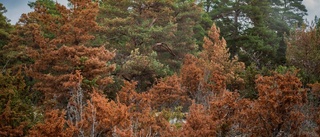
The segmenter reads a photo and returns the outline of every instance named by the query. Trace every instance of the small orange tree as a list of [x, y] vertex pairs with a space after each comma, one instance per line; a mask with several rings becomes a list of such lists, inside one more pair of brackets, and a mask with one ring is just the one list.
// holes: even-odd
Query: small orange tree
[[[220, 39], [220, 31], [214, 24], [209, 31], [208, 33], [208, 37], [205, 37], [203, 46], [204, 50], [200, 53], [200, 58], [203, 63], [204, 64], [206, 69], [205, 68], [207, 74], [203, 74], [206, 75], [210, 75], [211, 73], [211, 76], [207, 76], [209, 81], [212, 81], [216, 84], [210, 84], [210, 86], [213, 90], [217, 90], [226, 89], [226, 84], [231, 84], [235, 81], [241, 82], [242, 80], [243, 79], [239, 78], [238, 72], [240, 72], [244, 70], [244, 63], [240, 62], [239, 63], [237, 58], [234, 58], [230, 59], [230, 54], [228, 50], [229, 50], [226, 46], [226, 42], [224, 38]], [[215, 85], [214, 87], [212, 86]]]
[[295, 76], [297, 72], [288, 72], [285, 74], [280, 74], [276, 73], [272, 76], [260, 76], [256, 79], [256, 83], [257, 89], [259, 93], [259, 98], [253, 102], [252, 109], [248, 110], [243, 122], [248, 126], [246, 133], [247, 133], [253, 136], [283, 136], [292, 135], [297, 136], [301, 135], [300, 130], [302, 123], [304, 119], [304, 115], [300, 112], [299, 108], [307, 102], [306, 90], [301, 88], [302, 84], [299, 79]]
[[[220, 30], [213, 24], [208, 33], [208, 37], [204, 38], [203, 50], [200, 54], [199, 58], [192, 57], [192, 55], [187, 56], [181, 70], [182, 85], [187, 88], [188, 92], [191, 96], [191, 98], [196, 99], [196, 102], [204, 102], [208, 105], [209, 100], [208, 97], [218, 95], [226, 89], [227, 84], [232, 85], [238, 83], [242, 83], [243, 80], [239, 77], [239, 72], [244, 71], [244, 65], [242, 62], [238, 62], [237, 58], [230, 59], [230, 55], [226, 46], [226, 41], [222, 38], [220, 40]], [[231, 89], [235, 89], [232, 87], [231, 85]]]

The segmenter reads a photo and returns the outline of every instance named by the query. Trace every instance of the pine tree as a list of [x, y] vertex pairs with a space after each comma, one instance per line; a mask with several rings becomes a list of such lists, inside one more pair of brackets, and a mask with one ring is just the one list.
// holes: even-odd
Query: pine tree
[[[196, 100], [196, 103], [203, 102], [208, 105], [209, 98], [214, 95], [218, 95], [227, 88], [227, 84], [232, 89], [234, 89], [236, 84], [241, 84], [243, 80], [239, 77], [239, 73], [244, 70], [244, 65], [242, 62], [238, 62], [237, 58], [230, 59], [229, 56], [228, 49], [226, 46], [226, 42], [223, 38], [221, 39], [219, 34], [220, 30], [215, 27], [217, 26], [213, 25], [212, 26], [208, 33], [208, 37], [205, 37], [204, 40], [203, 50], [200, 54], [198, 59], [193, 57], [188, 57], [183, 66], [181, 71], [181, 75], [183, 84], [182, 85], [187, 87], [189, 95], [191, 95], [191, 98]], [[189, 81], [190, 78], [195, 80]]]
[[269, 1], [274, 5], [277, 5], [273, 7], [275, 10], [275, 12], [281, 13], [283, 14], [279, 14], [281, 19], [287, 23], [289, 27], [293, 27], [296, 25], [300, 26], [303, 25], [304, 20], [303, 17], [307, 15], [307, 11], [306, 7], [302, 3], [303, 0], [273, 0]]
[[283, 39], [284, 33], [289, 33], [290, 29], [296, 25], [301, 26], [303, 23], [303, 16], [305, 16], [307, 11], [301, 0], [270, 0], [272, 1], [264, 0], [260, 1], [254, 0], [234, 0], [230, 1], [208, 0], [202, 0], [205, 10], [213, 21], [216, 22], [217, 26], [221, 28], [221, 35], [226, 39], [232, 57], [239, 56], [240, 61], [244, 62], [248, 65], [253, 62], [260, 68], [265, 67], [274, 68], [278, 65], [282, 65], [286, 62], [285, 57], [286, 45]]
[[[197, 49], [196, 40], [194, 37], [194, 25], [200, 21], [201, 8], [193, 1], [175, 1], [171, 0], [157, 1], [149, 0], [133, 1], [124, 0], [120, 2], [110, 0], [101, 1], [100, 13], [97, 19], [100, 25], [104, 28], [101, 32], [97, 33], [98, 38], [93, 44], [102, 43], [107, 43], [105, 47], [112, 49], [116, 49], [117, 54], [114, 60], [119, 66], [119, 71], [115, 74], [120, 75], [127, 70], [123, 66], [130, 59], [131, 53], [138, 49], [141, 56], [148, 56], [153, 52], [155, 60], [168, 67], [170, 71], [167, 74], [171, 75], [179, 70], [181, 65], [183, 56], [188, 53], [194, 53]], [[139, 81], [139, 87], [141, 83], [151, 83], [151, 85], [156, 78], [163, 77], [162, 72], [156, 70], [153, 74], [155, 78], [142, 79], [144, 76], [149, 75], [149, 71], [143, 72], [135, 80]], [[149, 62], [153, 63], [152, 58]], [[150, 84], [146, 86], [149, 88]]]
[[4, 46], [9, 42], [9, 35], [12, 29], [12, 27], [9, 22], [10, 20], [6, 17], [4, 15], [7, 11], [5, 7], [4, 7], [2, 3], [0, 3], [0, 39], [1, 37], [0, 42], [0, 49]]
[[249, 23], [250, 23], [250, 19], [246, 16], [246, 9], [248, 9], [249, 5], [245, 0], [233, 0], [229, 1], [223, 0], [225, 1], [215, 0], [206, 0], [204, 6], [206, 12], [208, 12], [209, 16], [221, 30], [221, 36], [225, 38], [228, 43], [228, 47], [230, 50], [231, 56], [233, 57], [237, 54], [241, 44], [237, 43], [242, 39], [241, 34], [241, 32], [247, 28]]
[[59, 15], [59, 12], [57, 11], [56, 2], [52, 0], [37, 0], [34, 2], [28, 2], [28, 6], [33, 9], [37, 8], [35, 7], [39, 5], [40, 5], [46, 8], [49, 14], [55, 15]]
[[131, 52], [130, 56], [127, 57], [126, 61], [122, 64], [121, 68], [117, 72], [119, 76], [128, 81], [137, 81], [137, 91], [142, 92], [147, 90], [157, 81], [155, 80], [168, 75], [172, 75], [168, 66], [161, 63], [160, 62], [157, 58], [157, 53], [153, 52], [149, 54], [141, 54], [139, 50], [140, 49], [136, 49], [132, 51]]
[[19, 22], [20, 25], [17, 27], [8, 46], [8, 49], [13, 52], [19, 52], [14, 57], [27, 59], [22, 62], [27, 67], [26, 71], [28, 76], [35, 80], [35, 84], [33, 90], [37, 90], [44, 93], [46, 102], [57, 103], [64, 106], [70, 96], [72, 85], [69, 85], [70, 82], [77, 82], [70, 78], [75, 74], [77, 70], [81, 71], [81, 75], [84, 77], [82, 87], [85, 91], [95, 87], [103, 91], [107, 85], [112, 83], [112, 79], [109, 75], [110, 72], [114, 70], [114, 66], [106, 63], [113, 58], [114, 54], [103, 47], [104, 46], [92, 48], [86, 44], [95, 37], [91, 34], [99, 29], [99, 28], [95, 20], [98, 13], [98, 4], [89, 0], [87, 1], [80, 1], [75, 0], [71, 1], [71, 8], [67, 9], [64, 5], [56, 4], [57, 14], [51, 14], [47, 7], [37, 4], [34, 9], [35, 11], [22, 16]]
[[1, 57], [0, 62], [1, 72], [4, 72], [6, 69], [9, 62], [9, 61], [4, 55], [5, 51], [6, 52], [3, 48], [4, 46], [8, 44], [10, 39], [9, 36], [13, 28], [10, 24], [8, 19], [4, 15], [7, 11], [5, 7], [4, 7], [2, 3], [0, 3], [0, 59]]
[[269, 1], [265, 0], [259, 1], [255, 0], [251, 0], [248, 4], [249, 5], [246, 9], [247, 16], [250, 21], [251, 19], [251, 27], [247, 28], [244, 32], [242, 36], [242, 40], [237, 42], [240, 43], [241, 50], [239, 52], [239, 56], [240, 60], [246, 63], [246, 65], [250, 65], [252, 62], [260, 68], [267, 67], [271, 68], [276, 65], [278, 56], [277, 55], [277, 50], [279, 49], [279, 45], [281, 40], [277, 34], [277, 30], [273, 30], [269, 28], [268, 20], [273, 20], [272, 16], [269, 15], [272, 11]]

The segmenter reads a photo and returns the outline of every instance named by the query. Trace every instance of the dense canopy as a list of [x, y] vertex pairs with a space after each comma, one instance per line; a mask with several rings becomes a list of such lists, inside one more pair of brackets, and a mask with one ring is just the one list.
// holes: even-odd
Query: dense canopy
[[79, 136], [112, 136], [119, 137], [162, 136], [166, 137], [251, 136], [320, 136], [320, 115], [319, 111], [320, 91], [320, 23], [317, 18], [311, 25], [303, 21], [307, 11], [301, 0], [97, 0], [70, 0], [67, 7], [52, 0], [37, 0], [28, 4], [33, 11], [21, 15], [20, 20], [13, 26], [4, 15], [6, 9], [0, 2], [0, 136], [58, 136], [62, 137]]

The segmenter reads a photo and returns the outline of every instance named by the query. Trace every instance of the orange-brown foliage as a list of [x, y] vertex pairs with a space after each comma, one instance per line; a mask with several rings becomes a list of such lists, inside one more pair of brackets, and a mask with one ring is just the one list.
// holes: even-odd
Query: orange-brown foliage
[[198, 88], [199, 85], [203, 76], [203, 71], [200, 67], [198, 62], [200, 61], [195, 57], [192, 55], [186, 55], [184, 59], [183, 65], [181, 69], [181, 83], [184, 88], [186, 88], [187, 91], [190, 97], [190, 98], [195, 99]]
[[240, 99], [238, 93], [232, 92], [224, 91], [220, 97], [216, 97], [210, 102], [210, 106], [206, 107], [202, 105], [198, 104], [193, 104], [190, 108], [190, 110], [187, 116], [186, 123], [183, 127], [181, 136], [195, 136], [199, 135], [204, 136], [234, 136], [242, 132], [240, 127], [244, 127], [242, 126], [239, 119], [243, 119], [242, 114], [245, 109], [249, 107], [250, 101], [244, 99]]
[[264, 76], [266, 77], [259, 76], [256, 81], [257, 89], [259, 93], [259, 98], [253, 102], [253, 108], [247, 112], [247, 118], [244, 124], [248, 125], [247, 132], [254, 136], [283, 136], [292, 135], [297, 136], [301, 135], [300, 129], [305, 116], [298, 110], [302, 105], [306, 103], [307, 96], [306, 95], [306, 90], [301, 88], [302, 85], [299, 79], [293, 74], [289, 72], [283, 75], [275, 73], [274, 76]]
[[174, 136], [176, 133], [170, 125], [168, 121], [163, 117], [161, 113], [157, 113], [151, 109], [151, 97], [153, 96], [147, 93], [138, 93], [134, 90], [135, 88], [136, 82], [132, 82], [132, 83], [126, 81], [125, 80], [124, 85], [119, 93], [119, 97], [118, 98], [120, 102], [126, 104], [129, 108], [129, 114], [130, 120], [132, 124], [131, 127], [132, 135], [135, 136], [159, 136], [157, 135], [164, 136]]
[[204, 50], [200, 53], [200, 58], [203, 62], [204, 66], [205, 64], [206, 69], [204, 69], [205, 73], [204, 75], [209, 75], [207, 80], [216, 83], [207, 85], [214, 90], [217, 91], [226, 89], [226, 85], [231, 83], [236, 80], [238, 82], [242, 82], [242, 78], [239, 78], [238, 72], [240, 72], [244, 70], [244, 63], [240, 62], [239, 63], [237, 58], [230, 59], [230, 53], [228, 53], [228, 49], [226, 46], [226, 42], [224, 38], [220, 39], [220, 30], [214, 25], [212, 25], [212, 26], [208, 33], [208, 37], [205, 37], [203, 46]]
[[23, 131], [24, 129], [27, 125], [27, 121], [17, 123], [20, 125], [13, 125], [15, 124], [10, 122], [16, 122], [13, 120], [17, 120], [20, 118], [14, 118], [19, 116], [22, 117], [21, 114], [15, 114], [13, 110], [12, 112], [10, 105], [11, 105], [11, 101], [9, 100], [5, 105], [4, 112], [0, 114], [0, 120], [1, 118], [0, 127], [0, 135], [3, 136], [21, 136], [25, 133]]
[[76, 131], [77, 131], [73, 125], [68, 121], [66, 121], [64, 117], [65, 113], [58, 110], [50, 110], [46, 112], [45, 116], [44, 123], [39, 123], [34, 126], [29, 132], [29, 136], [34, 137], [44, 136], [69, 137], [75, 135]]
[[187, 93], [181, 85], [181, 80], [177, 75], [173, 75], [173, 76], [166, 77], [165, 79], [162, 79], [147, 92], [151, 95], [151, 104], [153, 109], [157, 109], [160, 110], [164, 108], [169, 108], [173, 109], [178, 106], [183, 106], [187, 105], [190, 101], [190, 98], [189, 98]]
[[316, 82], [318, 83], [308, 84], [309, 87], [311, 87], [312, 95], [316, 97], [314, 98], [320, 99], [320, 83]]
[[124, 135], [129, 136], [131, 131], [130, 127], [131, 123], [129, 119], [129, 114], [127, 106], [124, 105], [120, 103], [117, 103], [113, 101], [108, 101], [108, 99], [100, 93], [96, 91], [92, 92], [90, 102], [88, 99], [87, 105], [84, 109], [84, 112], [82, 120], [82, 121], [78, 123], [81, 124], [80, 129], [80, 135], [89, 136], [108, 136], [117, 135], [119, 132], [123, 137]]
[[245, 99], [241, 99], [238, 93], [234, 92], [224, 91], [222, 96], [220, 97], [214, 98], [210, 105], [210, 114], [212, 118], [215, 122], [217, 126], [217, 136], [234, 136], [238, 133], [241, 128], [242, 125], [240, 125], [239, 120], [243, 118], [241, 115], [242, 112], [249, 107], [250, 103], [251, 102]]
[[[225, 90], [228, 84], [240, 84], [244, 82], [239, 76], [239, 72], [244, 71], [244, 65], [242, 62], [238, 62], [237, 58], [230, 59], [230, 55], [226, 46], [226, 41], [222, 38], [221, 40], [219, 35], [220, 31], [214, 24], [209, 31], [208, 34], [209, 37], [205, 37], [203, 46], [204, 50], [200, 53], [200, 57], [196, 58], [191, 55], [186, 56], [184, 63], [181, 70], [182, 85], [186, 87], [191, 98], [196, 99], [196, 102], [200, 102], [208, 104], [210, 97], [214, 96], [219, 95]], [[236, 87], [230, 87], [233, 89]]]
[[[65, 96], [73, 85], [69, 85], [71, 78], [73, 74], [76, 70], [80, 70], [82, 75], [87, 81], [91, 81], [96, 80], [96, 83], [85, 83], [87, 87], [83, 87], [86, 89], [89, 89], [97, 84], [99, 89], [104, 89], [104, 87], [112, 82], [112, 79], [108, 75], [114, 68], [114, 66], [107, 66], [106, 63], [108, 61], [113, 57], [113, 53], [108, 52], [104, 47], [96, 48], [90, 48], [83, 46], [72, 46], [68, 47], [64, 46], [57, 50], [51, 50], [46, 52], [42, 54], [42, 58], [37, 59], [27, 72], [31, 76], [40, 81], [35, 84], [35, 88], [45, 93], [46, 96], [50, 98], [55, 95], [59, 97], [63, 94]], [[77, 80], [73, 82], [78, 82]]]
[[[135, 91], [137, 83], [125, 81], [115, 101], [108, 100], [100, 91], [113, 81], [108, 74], [114, 70], [114, 66], [105, 64], [114, 57], [113, 53], [108, 51], [103, 47], [96, 48], [83, 46], [94, 37], [90, 34], [99, 28], [94, 20], [97, 13], [97, 3], [90, 0], [69, 0], [73, 4], [70, 10], [58, 4], [57, 6], [60, 16], [54, 16], [47, 13], [46, 9], [37, 6], [35, 11], [23, 16], [17, 29], [12, 38], [16, 42], [11, 42], [9, 46], [26, 49], [28, 51], [17, 54], [27, 53], [27, 57], [34, 61], [26, 67], [28, 75], [37, 80], [34, 88], [44, 93], [47, 99], [55, 99], [60, 97], [67, 101], [67, 114], [58, 110], [48, 110], [45, 115], [44, 122], [36, 124], [29, 132], [30, 136], [142, 136], [234, 136], [238, 135], [249, 136], [301, 136], [301, 128], [304, 117], [299, 108], [307, 102], [306, 90], [302, 89], [300, 80], [291, 72], [284, 74], [276, 73], [272, 76], [258, 76], [255, 82], [259, 96], [257, 100], [242, 99], [237, 92], [229, 92], [226, 85], [242, 84], [243, 80], [239, 77], [239, 73], [244, 70], [244, 64], [240, 62], [236, 58], [230, 59], [225, 40], [220, 38], [220, 31], [214, 24], [204, 40], [203, 50], [198, 57], [191, 55], [186, 55], [180, 76], [174, 75], [162, 79], [149, 90], [141, 93]], [[195, 100], [187, 112], [186, 123], [180, 129], [170, 124], [164, 112], [159, 110], [173, 109], [178, 106], [187, 107], [192, 99]], [[0, 135], [11, 136], [18, 136], [23, 134], [23, 128], [27, 125], [23, 122], [14, 129], [1, 123], [0, 128]], [[6, 121], [11, 121], [10, 99], [0, 117]], [[316, 83], [311, 85], [314, 96], [319, 97], [318, 89], [320, 85]], [[142, 17], [153, 17], [146, 12]], [[231, 87], [232, 91], [238, 87]], [[88, 98], [87, 102], [82, 101]]]
[[256, 81], [259, 94], [259, 98], [256, 100], [241, 99], [238, 93], [225, 91], [222, 92], [221, 96], [218, 96], [211, 98], [210, 105], [205, 107], [203, 105], [195, 104], [191, 106], [187, 119], [186, 123], [183, 127], [182, 136], [195, 136], [199, 135], [208, 136], [235, 136], [240, 134], [246, 136], [290, 136], [288, 135], [300, 136], [304, 135], [302, 124], [305, 117], [301, 111], [302, 105], [306, 104], [306, 90], [301, 88], [302, 85], [300, 81], [294, 74], [289, 72], [283, 75], [275, 73], [273, 76], [258, 77]]
[[[23, 61], [26, 65], [27, 75], [36, 80], [35, 89], [44, 93], [47, 101], [54, 97], [61, 102], [68, 100], [69, 96], [68, 93], [73, 85], [69, 85], [71, 76], [76, 73], [76, 70], [80, 70], [83, 77], [83, 82], [81, 86], [85, 90], [91, 91], [92, 86], [102, 90], [113, 81], [108, 74], [116, 68], [112, 65], [106, 65], [106, 63], [114, 57], [114, 53], [110, 52], [103, 47], [105, 46], [97, 47], [84, 46], [91, 40], [94, 39], [93, 32], [97, 31], [99, 27], [95, 21], [98, 11], [98, 3], [90, 0], [71, 0], [72, 7], [69, 9], [62, 5], [56, 3], [57, 14], [59, 15], [50, 14], [44, 6], [38, 5], [35, 7], [35, 11], [22, 15], [18, 26], [12, 36], [11, 44], [9, 43], [8, 48], [16, 52], [15, 56], [28, 60], [31, 62]], [[72, 81], [77, 83], [79, 81]]]
[[24, 134], [24, 130], [29, 127], [28, 126], [31, 121], [30, 120], [31, 114], [27, 113], [31, 113], [31, 109], [29, 105], [25, 104], [24, 100], [25, 100], [23, 96], [26, 89], [26, 85], [23, 77], [21, 73], [21, 71], [19, 71], [15, 74], [10, 74], [10, 70], [7, 70], [5, 74], [1, 73], [0, 74], [0, 129], [0, 136], [23, 136]]
[[216, 136], [217, 132], [217, 123], [212, 119], [210, 111], [206, 109], [203, 105], [193, 103], [190, 108], [189, 112], [186, 118], [186, 124], [181, 128], [183, 128], [180, 134], [180, 136], [196, 137], [201, 136], [212, 136], [212, 137]]
[[25, 53], [32, 54], [32, 58], [40, 55], [36, 52], [40, 52], [44, 49], [56, 48], [64, 45], [68, 46], [73, 45], [77, 45], [86, 44], [90, 40], [94, 38], [91, 33], [99, 29], [95, 19], [98, 13], [98, 4], [89, 0], [72, 0], [71, 2], [74, 6], [70, 9], [68, 9], [64, 6], [56, 3], [57, 15], [49, 13], [45, 6], [37, 5], [36, 4], [35, 11], [22, 15], [18, 23], [15, 27], [16, 29], [12, 34], [10, 38], [10, 42], [7, 47], [9, 51], [13, 53], [10, 57], [27, 63], [27, 58], [31, 56]]
[[119, 92], [118, 97], [119, 95], [119, 99], [118, 101], [128, 106], [134, 105], [138, 106], [134, 109], [137, 111], [141, 111], [144, 109], [142, 108], [146, 108], [150, 107], [151, 101], [149, 95], [145, 93], [140, 93], [140, 94], [137, 92], [135, 90], [137, 82], [132, 82], [124, 81], [124, 85]]

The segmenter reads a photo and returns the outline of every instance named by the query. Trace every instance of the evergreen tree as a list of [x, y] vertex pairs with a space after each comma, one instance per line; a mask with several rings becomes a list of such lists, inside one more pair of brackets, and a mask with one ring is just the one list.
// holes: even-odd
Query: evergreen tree
[[194, 99], [197, 103], [201, 103], [205, 105], [208, 105], [212, 97], [216, 96], [220, 96], [228, 86], [231, 90], [238, 89], [238, 84], [241, 85], [242, 79], [238, 76], [244, 69], [244, 65], [241, 61], [240, 63], [237, 58], [230, 59], [230, 55], [226, 46], [226, 40], [220, 38], [220, 31], [214, 24], [208, 32], [208, 37], [204, 37], [203, 51], [201, 52], [199, 57], [197, 58], [191, 55], [187, 56], [183, 65], [181, 69], [181, 77], [182, 85], [186, 88], [190, 98]]
[[46, 6], [36, 5], [34, 11], [22, 16], [18, 24], [10, 42], [7, 47], [8, 51], [12, 52], [12, 60], [19, 60], [19, 58], [23, 58], [25, 60], [20, 60], [22, 64], [26, 66], [26, 72], [28, 76], [34, 80], [35, 84], [32, 90], [38, 90], [45, 94], [45, 100], [48, 104], [57, 103], [52, 105], [54, 107], [65, 107], [66, 103], [73, 91], [72, 89], [76, 84], [78, 82], [71, 77], [76, 74], [76, 71], [81, 71], [81, 75], [84, 77], [82, 87], [84, 90], [88, 90], [94, 87], [103, 91], [108, 84], [112, 83], [112, 78], [108, 75], [114, 68], [114, 66], [110, 64], [108, 66], [107, 62], [113, 58], [114, 54], [105, 49], [105, 47], [94, 47], [87, 46], [90, 40], [94, 39], [92, 33], [100, 29], [95, 21], [98, 11], [98, 4], [89, 0], [86, 1], [72, 0], [70, 9], [68, 9], [64, 6], [57, 3], [55, 6], [57, 10], [58, 14], [51, 14]]
[[206, 7], [205, 8], [210, 10], [206, 10], [209, 14], [210, 17], [220, 29], [221, 31], [221, 36], [225, 38], [228, 44], [228, 49], [229, 47], [230, 51], [232, 57], [236, 55], [241, 45], [237, 43], [241, 40], [242, 31], [249, 27], [250, 23], [250, 19], [246, 16], [247, 10], [246, 10], [249, 6], [245, 0], [222, 0], [224, 1], [216, 0], [206, 0], [206, 4], [205, 2]]
[[142, 55], [149, 53], [153, 50], [157, 52], [161, 62], [169, 65], [171, 69], [179, 69], [174, 66], [179, 64], [179, 61], [175, 63], [169, 61], [181, 59], [185, 53], [191, 52], [196, 50], [195, 40], [193, 37], [193, 28], [194, 24], [198, 23], [201, 10], [195, 3], [194, 1], [175, 1], [171, 0], [159, 1], [143, 0], [145, 1], [124, 1], [118, 4], [120, 2], [102, 1], [100, 8], [100, 14], [98, 18], [98, 21], [100, 25], [105, 27], [106, 33], [100, 37], [108, 38], [104, 41], [109, 43], [111, 48], [117, 49], [119, 59], [122, 59], [129, 55], [132, 50], [139, 48]]
[[304, 20], [303, 17], [307, 15], [307, 11], [306, 7], [302, 3], [303, 0], [273, 0], [269, 1], [272, 3], [272, 8], [274, 9], [275, 13], [272, 14], [278, 14], [278, 18], [280, 15], [280, 19], [284, 21], [288, 24], [289, 27], [293, 27], [296, 25], [300, 26], [303, 25]]
[[122, 77], [124, 79], [128, 81], [137, 81], [137, 90], [140, 91], [145, 91], [154, 84], [155, 84], [156, 80], [157, 79], [170, 75], [170, 70], [168, 66], [161, 64], [157, 58], [157, 54], [154, 52], [144, 55], [139, 52], [139, 49], [135, 49], [135, 50], [131, 52], [130, 56], [127, 57], [127, 59], [118, 71], [118, 75]]
[[247, 28], [242, 35], [242, 39], [238, 42], [240, 45], [241, 50], [239, 52], [239, 56], [240, 60], [246, 63], [246, 65], [250, 65], [252, 63], [256, 64], [260, 68], [264, 66], [271, 68], [276, 65], [276, 60], [277, 58], [276, 53], [278, 49], [280, 40], [277, 35], [276, 30], [269, 29], [269, 25], [266, 20], [272, 20], [272, 18], [269, 14], [271, 11], [270, 3], [266, 0], [250, 0], [249, 5], [246, 9], [246, 14], [248, 19], [252, 21], [251, 27]]
[[230, 50], [231, 56], [239, 56], [239, 59], [249, 65], [254, 62], [259, 68], [265, 66], [274, 68], [277, 65], [285, 64], [285, 52], [286, 46], [282, 35], [289, 32], [289, 28], [295, 25], [301, 25], [303, 22], [303, 16], [306, 15], [306, 9], [301, 0], [264, 0], [260, 1], [254, 0], [233, 0], [229, 1], [211, 0], [203, 0], [204, 10], [208, 12], [211, 18], [221, 29], [221, 35], [227, 40]]
[[277, 58], [276, 60], [278, 64], [282, 64], [286, 63], [286, 50], [287, 46], [284, 40], [285, 39], [284, 34], [289, 34], [292, 29], [298, 27], [302, 27], [304, 23], [304, 21], [303, 17], [307, 15], [307, 11], [306, 7], [302, 3], [303, 0], [271, 0], [271, 6], [273, 11], [271, 13], [272, 19], [268, 20], [269, 28], [276, 31], [277, 33], [277, 37], [281, 38], [279, 45], [279, 48], [277, 52]]
[[296, 77], [296, 72], [288, 72], [284, 74], [278, 74], [276, 73], [271, 76], [258, 76], [256, 80], [256, 87], [259, 93], [259, 97], [258, 100], [254, 101], [253, 108], [247, 112], [247, 116], [251, 116], [245, 120], [245, 123], [248, 123], [247, 128], [251, 130], [245, 131], [254, 136], [277, 136], [281, 134], [286, 136], [288, 135], [301, 136], [301, 131], [302, 123], [304, 119], [304, 115], [301, 111], [302, 106], [306, 103], [307, 97], [306, 89], [301, 89], [302, 84], [300, 80]]
[[4, 56], [5, 50], [2, 48], [6, 45], [7, 45], [10, 39], [9, 36], [13, 28], [9, 22], [10, 20], [7, 19], [4, 15], [7, 11], [5, 7], [4, 7], [2, 3], [0, 3], [0, 59], [0, 66], [1, 72], [4, 72], [6, 68], [9, 61]]
[[[133, 1], [124, 0], [120, 2], [109, 0], [100, 1], [100, 12], [97, 21], [104, 29], [97, 33], [97, 39], [93, 42], [94, 44], [105, 43], [108, 49], [115, 49], [117, 54], [116, 55], [114, 61], [118, 66], [117, 67], [116, 75], [123, 76], [122, 73], [128, 71], [125, 69], [128, 63], [133, 64], [140, 64], [136, 60], [132, 60], [130, 53], [139, 52], [140, 56], [153, 56], [146, 58], [145, 62], [150, 62], [148, 66], [165, 66], [161, 68], [170, 68], [165, 75], [170, 75], [179, 70], [183, 56], [187, 53], [194, 53], [198, 50], [196, 43], [194, 27], [200, 20], [201, 8], [193, 1], [187, 1], [183, 0], [179, 1], [172, 0], [156, 1], [151, 0]], [[139, 88], [142, 85], [149, 85], [140, 89], [147, 89], [155, 80], [155, 78], [164, 77], [160, 67], [154, 70], [151, 67], [151, 75], [148, 67], [139, 70], [139, 67], [130, 67], [137, 72], [142, 72], [134, 77], [127, 77], [127, 80], [137, 80]]]
[[51, 14], [56, 15], [60, 14], [58, 12], [55, 3], [56, 5], [56, 2], [52, 0], [37, 0], [34, 2], [30, 2], [29, 0], [28, 5], [28, 6], [33, 9], [37, 8], [35, 7], [40, 5], [46, 8], [48, 13]]
[[7, 12], [6, 8], [4, 7], [2, 3], [0, 3], [0, 49], [5, 45], [7, 44], [9, 40], [9, 36], [10, 32], [12, 29], [12, 27], [9, 22], [10, 20], [5, 17], [4, 14], [5, 13]]

